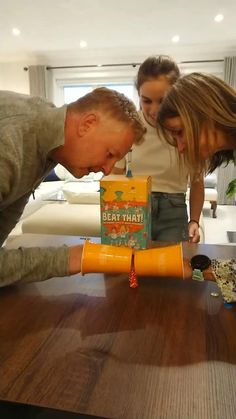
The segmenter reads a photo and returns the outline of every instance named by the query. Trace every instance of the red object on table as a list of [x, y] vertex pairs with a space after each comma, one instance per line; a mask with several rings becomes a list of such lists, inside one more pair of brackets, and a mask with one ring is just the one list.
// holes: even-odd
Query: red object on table
[[129, 276], [129, 280], [130, 288], [134, 288], [138, 287], [137, 275], [136, 274], [134, 269], [132, 268], [130, 273]]

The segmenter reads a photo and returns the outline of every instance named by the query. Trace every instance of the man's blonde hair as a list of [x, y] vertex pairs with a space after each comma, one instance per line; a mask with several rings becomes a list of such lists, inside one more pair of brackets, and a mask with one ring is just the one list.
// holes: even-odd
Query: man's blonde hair
[[134, 131], [135, 135], [134, 143], [138, 144], [142, 143], [144, 134], [145, 134], [146, 130], [139, 116], [134, 103], [130, 100], [123, 94], [111, 89], [104, 87], [94, 89], [92, 92], [80, 98], [76, 101], [68, 105], [68, 110], [77, 113], [81, 113], [89, 111], [93, 109], [98, 110], [109, 117], [115, 120], [128, 125], [132, 127]]

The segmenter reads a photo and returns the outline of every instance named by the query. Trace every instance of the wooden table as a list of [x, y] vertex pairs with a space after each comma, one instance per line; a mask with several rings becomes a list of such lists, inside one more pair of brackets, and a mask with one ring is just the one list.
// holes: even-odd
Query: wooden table
[[[236, 308], [226, 309], [221, 297], [213, 298], [210, 293], [218, 288], [213, 282], [202, 283], [165, 278], [140, 278], [138, 289], [129, 289], [127, 275], [113, 275], [91, 274], [83, 277], [79, 275], [68, 278], [54, 279], [41, 283], [9, 287], [0, 290], [0, 399], [44, 406], [107, 418], [148, 419], [162, 418], [173, 419], [236, 419]], [[11, 246], [26, 245], [57, 245], [63, 242], [74, 244], [79, 240], [74, 237], [24, 235], [12, 241]], [[184, 250], [187, 255], [201, 252], [213, 256], [229, 257], [235, 254], [236, 248], [232, 246], [190, 245]]]

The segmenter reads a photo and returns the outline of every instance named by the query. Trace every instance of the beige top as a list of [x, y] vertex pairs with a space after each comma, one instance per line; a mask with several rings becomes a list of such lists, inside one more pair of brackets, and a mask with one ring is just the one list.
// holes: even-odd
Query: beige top
[[[141, 118], [147, 130], [143, 144], [139, 145], [134, 145], [132, 148], [132, 160], [131, 167], [133, 175], [147, 175], [152, 177], [152, 191], [158, 192], [175, 193], [185, 193], [187, 189], [188, 171], [186, 167], [184, 166], [182, 156], [179, 157], [177, 150], [158, 135], [156, 129], [147, 123], [143, 116], [143, 113], [140, 111]], [[115, 164], [117, 168], [125, 168], [126, 163], [126, 159], [124, 159]]]

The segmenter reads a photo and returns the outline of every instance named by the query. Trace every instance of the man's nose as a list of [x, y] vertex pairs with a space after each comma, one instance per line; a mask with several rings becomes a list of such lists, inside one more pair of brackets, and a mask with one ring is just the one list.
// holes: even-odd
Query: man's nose
[[103, 165], [102, 170], [105, 176], [109, 175], [111, 172], [113, 168], [114, 167], [117, 160], [113, 160], [113, 161], [107, 163]]

